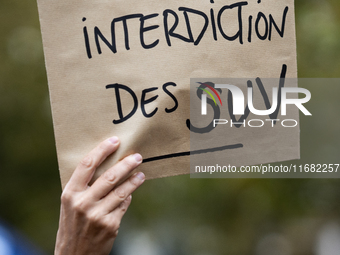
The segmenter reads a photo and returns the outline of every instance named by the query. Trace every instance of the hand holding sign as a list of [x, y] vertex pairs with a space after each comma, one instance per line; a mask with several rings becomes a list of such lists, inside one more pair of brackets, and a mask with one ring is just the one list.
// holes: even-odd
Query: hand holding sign
[[127, 209], [131, 202], [131, 193], [143, 183], [145, 178], [144, 174], [140, 172], [128, 177], [131, 173], [142, 161], [142, 157], [138, 154], [130, 155], [109, 169], [90, 187], [88, 185], [97, 167], [104, 161], [107, 156], [116, 151], [119, 145], [119, 141], [116, 136], [106, 140], [100, 144], [85, 157], [83, 159], [78, 166], [64, 189], [61, 200], [61, 206], [60, 219], [55, 251], [55, 255], [91, 255], [89, 254], [103, 255], [108, 254], [118, 233], [120, 222]]

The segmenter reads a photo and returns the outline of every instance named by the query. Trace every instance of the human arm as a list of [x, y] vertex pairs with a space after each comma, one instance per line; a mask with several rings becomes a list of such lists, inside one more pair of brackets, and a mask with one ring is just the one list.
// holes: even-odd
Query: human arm
[[69, 181], [64, 188], [61, 198], [61, 204], [60, 217], [55, 249], [55, 255], [107, 255], [110, 251], [117, 235], [121, 220], [131, 202], [131, 193], [139, 187], [144, 182], [145, 178], [144, 174], [140, 172], [133, 175], [125, 180], [137, 166], [141, 164], [142, 158], [140, 154], [134, 154], [125, 158], [110, 168], [104, 173], [89, 187], [89, 183], [97, 167], [104, 161], [106, 157], [113, 153], [119, 147], [119, 141], [117, 137], [112, 137], [102, 142], [85, 157], [80, 162]]

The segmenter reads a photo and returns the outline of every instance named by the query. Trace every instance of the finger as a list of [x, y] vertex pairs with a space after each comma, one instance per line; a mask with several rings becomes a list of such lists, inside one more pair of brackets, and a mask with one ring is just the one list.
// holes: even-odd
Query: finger
[[105, 218], [106, 226], [108, 226], [108, 227], [112, 237], [116, 237], [118, 234], [119, 229], [122, 218], [127, 210], [129, 206], [131, 203], [131, 195], [129, 195], [117, 208], [117, 209], [112, 212], [111, 213], [104, 216]]
[[127, 210], [130, 204], [131, 204], [132, 197], [131, 193], [115, 210], [110, 213], [111, 215], [112, 216], [119, 219], [123, 219], [122, 218]]
[[145, 179], [145, 175], [141, 172], [137, 172], [139, 173], [136, 173], [123, 183], [121, 184], [100, 201], [100, 206], [102, 207], [102, 211], [105, 213], [109, 213], [119, 208], [122, 202], [143, 183]]
[[89, 183], [97, 167], [111, 154], [117, 149], [119, 145], [119, 141], [118, 137], [112, 137], [102, 142], [95, 148], [86, 156], [80, 162], [72, 175], [68, 184], [67, 185], [70, 189], [70, 187], [74, 190], [83, 190], [87, 189]]
[[[141, 164], [142, 160], [142, 156], [139, 153], [128, 156], [109, 169], [96, 180], [91, 187], [87, 190], [89, 198], [96, 201], [101, 199], [105, 196], [112, 190], [116, 187], [115, 186], [125, 180], [128, 176], [137, 166]], [[128, 195], [131, 193], [127, 194]]]
[[[120, 222], [122, 218], [126, 212], [128, 208], [131, 203], [132, 197], [130, 194], [115, 210], [111, 212], [107, 215], [110, 222]], [[119, 229], [119, 226], [118, 227]]]

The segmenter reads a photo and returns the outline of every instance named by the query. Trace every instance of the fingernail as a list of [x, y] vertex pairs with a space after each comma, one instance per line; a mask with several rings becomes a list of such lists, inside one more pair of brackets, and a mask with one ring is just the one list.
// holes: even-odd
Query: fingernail
[[134, 158], [138, 163], [142, 161], [142, 156], [138, 153], [137, 153], [133, 155]]
[[109, 142], [110, 142], [115, 145], [116, 144], [119, 142], [119, 138], [115, 136], [110, 138], [109, 137]]
[[145, 176], [144, 173], [140, 172], [138, 172], [135, 177], [139, 178], [141, 180], [145, 180]]

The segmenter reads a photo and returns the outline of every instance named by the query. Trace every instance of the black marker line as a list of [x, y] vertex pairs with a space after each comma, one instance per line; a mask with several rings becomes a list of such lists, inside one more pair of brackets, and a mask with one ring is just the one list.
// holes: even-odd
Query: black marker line
[[198, 150], [192, 151], [182, 152], [178, 153], [170, 154], [144, 159], [142, 163], [145, 163], [153, 161], [160, 160], [164, 159], [177, 157], [186, 156], [192, 155], [205, 153], [219, 151], [230, 149], [235, 149], [244, 147], [243, 146], [243, 144], [236, 144], [232, 145], [228, 145], [224, 146]]

